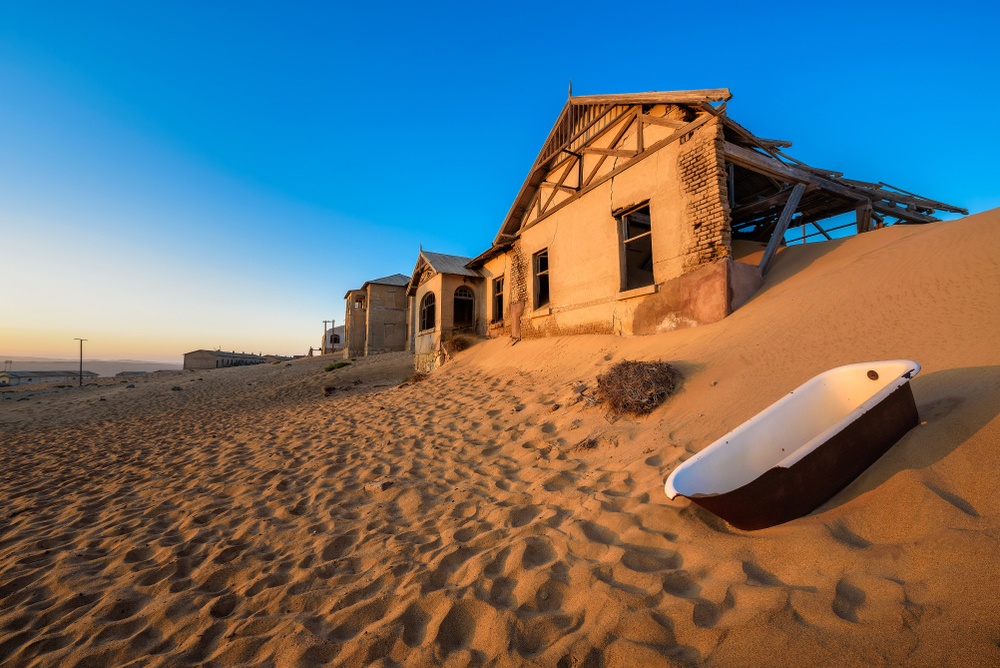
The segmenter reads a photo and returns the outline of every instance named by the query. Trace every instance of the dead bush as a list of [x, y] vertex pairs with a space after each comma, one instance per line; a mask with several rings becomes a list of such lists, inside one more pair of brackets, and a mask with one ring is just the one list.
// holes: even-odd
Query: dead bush
[[452, 336], [444, 342], [444, 347], [449, 354], [454, 354], [465, 350], [471, 347], [476, 341], [471, 337], [459, 334], [457, 334]]
[[415, 384], [423, 381], [428, 378], [428, 374], [419, 372], [414, 372], [411, 376], [401, 383], [402, 386]]
[[633, 361], [626, 360], [616, 364], [606, 373], [598, 376], [595, 395], [598, 401], [607, 406], [611, 413], [617, 415], [621, 414], [644, 415], [649, 413], [667, 399], [675, 390], [680, 378], [678, 372], [666, 362]]

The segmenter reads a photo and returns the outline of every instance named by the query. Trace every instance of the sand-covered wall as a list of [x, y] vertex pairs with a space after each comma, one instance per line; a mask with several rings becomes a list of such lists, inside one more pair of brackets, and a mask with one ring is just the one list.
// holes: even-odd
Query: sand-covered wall
[[[685, 141], [676, 140], [540, 220], [529, 214], [519, 237], [505, 259], [510, 266], [510, 303], [525, 299], [526, 306], [521, 325], [525, 336], [579, 333], [633, 333], [634, 314], [643, 302], [687, 273], [731, 256], [724, 166], [718, 149], [721, 127], [715, 118], [694, 131]], [[621, 247], [617, 214], [640, 205], [648, 205], [651, 221], [654, 285], [623, 291]], [[549, 256], [550, 303], [536, 307], [537, 284], [532, 257], [545, 249]], [[669, 298], [660, 302], [666, 305], [663, 327], [697, 321], [696, 314], [707, 309], [683, 310], [683, 305]], [[728, 287], [723, 279], [710, 288], [699, 278], [704, 293], [717, 292], [725, 300]], [[601, 170], [610, 173], [622, 158], [608, 158]], [[631, 130], [619, 142], [626, 146], [635, 141]], [[643, 138], [649, 144], [656, 143], [657, 134]], [[674, 310], [685, 317], [669, 317]]]

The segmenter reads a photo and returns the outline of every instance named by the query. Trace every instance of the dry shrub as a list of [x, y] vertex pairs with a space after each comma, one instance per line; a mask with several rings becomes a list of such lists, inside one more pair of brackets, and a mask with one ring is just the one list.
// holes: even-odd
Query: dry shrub
[[414, 372], [409, 378], [404, 381], [401, 385], [411, 385], [425, 380], [428, 378], [428, 374], [420, 372]]
[[672, 366], [665, 362], [631, 361], [626, 360], [616, 364], [606, 373], [598, 376], [595, 395], [598, 401], [606, 405], [612, 414], [646, 415], [666, 400], [676, 389], [679, 379], [679, 374]]
[[476, 342], [472, 337], [457, 334], [452, 336], [444, 342], [444, 347], [449, 354], [454, 354], [466, 350]]

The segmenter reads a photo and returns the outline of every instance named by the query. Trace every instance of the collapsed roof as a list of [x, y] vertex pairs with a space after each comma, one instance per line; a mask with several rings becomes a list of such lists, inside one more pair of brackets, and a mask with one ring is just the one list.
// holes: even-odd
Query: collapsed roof
[[[937, 211], [966, 214], [968, 210], [926, 198], [882, 182], [872, 183], [844, 178], [842, 173], [811, 167], [781, 151], [791, 146], [791, 142], [759, 138], [726, 116], [726, 102], [732, 97], [728, 89], [713, 89], [569, 97], [543, 145], [490, 248], [469, 264], [474, 267], [508, 247], [517, 236], [531, 207], [537, 207], [536, 223], [668, 144], [687, 136], [713, 118], [721, 119], [724, 135], [723, 149], [727, 170], [732, 237], [780, 242], [788, 228], [811, 224], [817, 231], [807, 236], [831, 238], [830, 232], [854, 225], [859, 233], [893, 223], [935, 223]], [[639, 144], [630, 150], [599, 148], [594, 144], [607, 142], [607, 134], [614, 131], [611, 146], [634, 128]], [[665, 126], [673, 131], [665, 138], [644, 146], [641, 129], [648, 125]], [[816, 222], [854, 211], [857, 220], [825, 229]], [[588, 153], [600, 156], [596, 167], [583, 174], [583, 154]], [[657, 105], [666, 105], [671, 112], [661, 116], [647, 113]], [[613, 170], [600, 172], [603, 161], [612, 157], [617, 161]], [[553, 204], [556, 192], [570, 192], [571, 197]], [[571, 180], [577, 185], [566, 186], [566, 177], [578, 167], [579, 174]], [[562, 173], [560, 182], [547, 181], [548, 176]]]

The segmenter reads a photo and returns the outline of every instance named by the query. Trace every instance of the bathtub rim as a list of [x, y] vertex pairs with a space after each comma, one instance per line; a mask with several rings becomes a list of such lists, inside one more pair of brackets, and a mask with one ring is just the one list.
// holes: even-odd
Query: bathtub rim
[[[670, 473], [664, 483], [665, 494], [671, 499], [681, 496], [691, 499], [726, 494], [742, 487], [756, 480], [772, 469], [788, 469], [839, 433], [908, 382], [921, 371], [920, 363], [909, 359], [892, 359], [847, 364], [828, 369], [814, 376], [795, 389], [789, 392], [761, 411], [721, 437], [682, 463]], [[831, 426], [819, 433], [775, 464], [761, 470], [754, 475], [731, 487], [714, 491], [685, 493], [676, 489], [674, 482], [679, 472], [693, 468], [707, 455], [718, 450], [739, 447], [731, 444], [747, 426], [766, 419], [797, 399], [796, 395], [823, 381], [823, 377], [838, 371], [855, 368], [878, 369], [886, 365], [902, 365], [904, 371]]]

